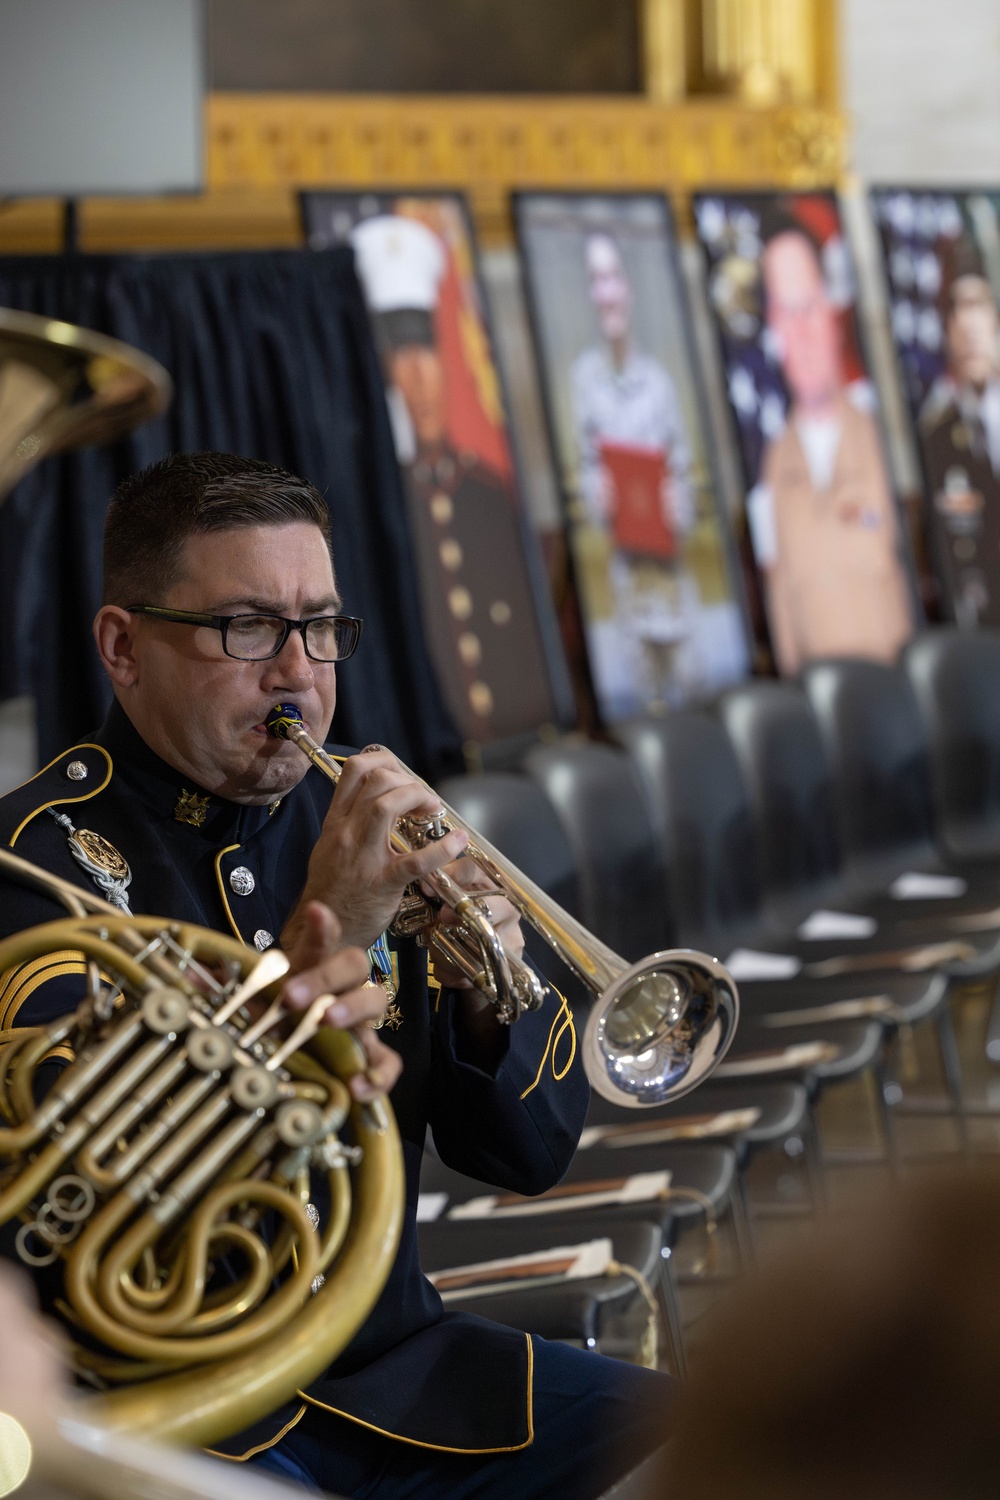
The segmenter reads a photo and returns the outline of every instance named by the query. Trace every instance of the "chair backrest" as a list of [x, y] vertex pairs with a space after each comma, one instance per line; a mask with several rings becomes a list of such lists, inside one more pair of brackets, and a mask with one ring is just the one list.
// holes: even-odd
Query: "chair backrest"
[[817, 718], [834, 775], [839, 829], [844, 856], [853, 877], [865, 885], [880, 885], [908, 865], [934, 854], [929, 752], [922, 717], [908, 677], [902, 669], [866, 660], [839, 659], [811, 664], [802, 672], [803, 685]]
[[[525, 775], [496, 772], [446, 779], [436, 788], [444, 800], [477, 832], [498, 849], [508, 860], [574, 916], [581, 917], [581, 901], [577, 857], [560, 820], [541, 788]], [[576, 990], [566, 973], [556, 965], [549, 947], [529, 929], [526, 933], [528, 952], [539, 967], [561, 989]]]
[[581, 918], [590, 930], [624, 958], [635, 961], [650, 952], [675, 944], [663, 851], [640, 781], [628, 757], [621, 750], [604, 744], [565, 742], [532, 750], [524, 760], [525, 771], [550, 802], [573, 849], [580, 880]]
[[840, 886], [841, 855], [837, 826], [836, 797], [832, 773], [820, 730], [807, 696], [792, 683], [756, 680], [728, 691], [716, 707], [735, 750], [753, 805], [760, 854], [762, 880], [767, 897], [810, 907]]
[[580, 886], [575, 853], [558, 816], [540, 787], [525, 775], [502, 772], [447, 778], [436, 789], [458, 814], [526, 875], [574, 915], [580, 915]]
[[639, 771], [657, 817], [667, 853], [671, 901], [679, 933], [683, 942], [720, 951], [737, 943], [759, 925], [761, 895], [759, 857], [751, 803], [734, 750], [722, 722], [701, 710], [679, 710], [660, 717], [635, 720], [618, 726], [615, 733]]
[[1000, 851], [1000, 632], [993, 630], [964, 631], [950, 626], [922, 632], [904, 654], [904, 665], [917, 698], [929, 740], [936, 831], [939, 844], [954, 858], [996, 858]]

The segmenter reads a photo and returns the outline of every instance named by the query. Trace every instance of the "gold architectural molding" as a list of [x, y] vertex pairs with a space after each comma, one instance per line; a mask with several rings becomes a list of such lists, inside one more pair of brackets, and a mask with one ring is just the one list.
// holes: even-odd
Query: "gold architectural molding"
[[[699, 187], [812, 186], [838, 180], [844, 163], [845, 123], [836, 109], [788, 104], [766, 109], [731, 100], [697, 99], [672, 104], [618, 97], [302, 95], [304, 94], [215, 94], [207, 101], [208, 191], [196, 197], [85, 200], [80, 212], [82, 248], [96, 250], [294, 245], [301, 241], [294, 192], [304, 187], [433, 186], [463, 188], [469, 193], [482, 237], [494, 243], [510, 233], [508, 194], [515, 187], [597, 189], [659, 188], [681, 196]], [[0, 252], [45, 251], [59, 248], [59, 206], [50, 200], [27, 200], [0, 209]]]

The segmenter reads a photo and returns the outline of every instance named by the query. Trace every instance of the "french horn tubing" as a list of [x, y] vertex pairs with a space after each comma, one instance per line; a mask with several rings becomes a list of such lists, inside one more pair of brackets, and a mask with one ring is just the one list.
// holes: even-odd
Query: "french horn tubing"
[[[583, 1039], [583, 1063], [594, 1090], [623, 1107], [652, 1107], [679, 1098], [701, 1084], [721, 1062], [733, 1040], [739, 1013], [738, 989], [725, 967], [710, 955], [686, 949], [662, 950], [630, 964], [597, 938], [519, 870], [445, 803], [437, 816], [401, 818], [391, 836], [392, 847], [404, 854], [460, 828], [470, 836], [466, 852], [593, 996]], [[394, 931], [415, 935], [432, 950], [445, 954], [494, 1005], [501, 1023], [510, 1024], [541, 1005], [549, 988], [530, 965], [505, 949], [494, 928], [483, 895], [468, 893], [443, 870], [424, 878], [438, 898], [431, 902], [415, 886], [408, 889], [394, 923]], [[273, 709], [265, 722], [270, 735], [295, 743], [319, 771], [336, 783], [342, 768], [309, 733], [295, 704], [282, 704]], [[459, 926], [440, 926], [436, 916], [443, 903], [458, 914]]]
[[[99, 1393], [81, 1403], [86, 1420], [191, 1446], [210, 1445], [262, 1418], [323, 1372], [369, 1315], [391, 1269], [401, 1229], [404, 1190], [401, 1146], [391, 1110], [383, 1099], [360, 1106], [346, 1086], [365, 1060], [353, 1036], [322, 1026], [328, 995], [291, 1021], [277, 996], [289, 962], [277, 948], [261, 953], [210, 929], [155, 917], [130, 916], [7, 851], [0, 851], [0, 872], [61, 900], [67, 916], [0, 941], [0, 973], [55, 954], [82, 954], [87, 970], [87, 994], [76, 1010], [47, 1025], [0, 1033], [0, 1224], [19, 1222], [16, 1251], [29, 1267], [54, 1269], [60, 1287], [55, 1307], [71, 1334], [75, 1371]], [[324, 1215], [310, 1202], [310, 1172], [324, 1175], [330, 1200]], [[45, 1062], [67, 1054], [72, 1059], [53, 1081], [45, 1079]], [[224, 1256], [230, 1275], [213, 1274]]]

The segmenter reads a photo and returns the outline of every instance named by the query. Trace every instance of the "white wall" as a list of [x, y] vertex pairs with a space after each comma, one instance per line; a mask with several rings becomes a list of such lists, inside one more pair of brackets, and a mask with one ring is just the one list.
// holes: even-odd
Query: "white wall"
[[1000, 183], [1000, 0], [840, 0], [844, 102], [852, 117], [854, 170], [867, 182]]

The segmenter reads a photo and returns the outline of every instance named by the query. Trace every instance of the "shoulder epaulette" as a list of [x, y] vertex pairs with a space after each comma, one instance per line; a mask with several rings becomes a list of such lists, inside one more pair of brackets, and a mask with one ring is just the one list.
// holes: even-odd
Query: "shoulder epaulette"
[[0, 842], [15, 849], [18, 839], [35, 818], [50, 808], [82, 803], [96, 796], [106, 788], [113, 774], [112, 757], [104, 748], [91, 742], [73, 746], [63, 752], [34, 776], [0, 800]]

